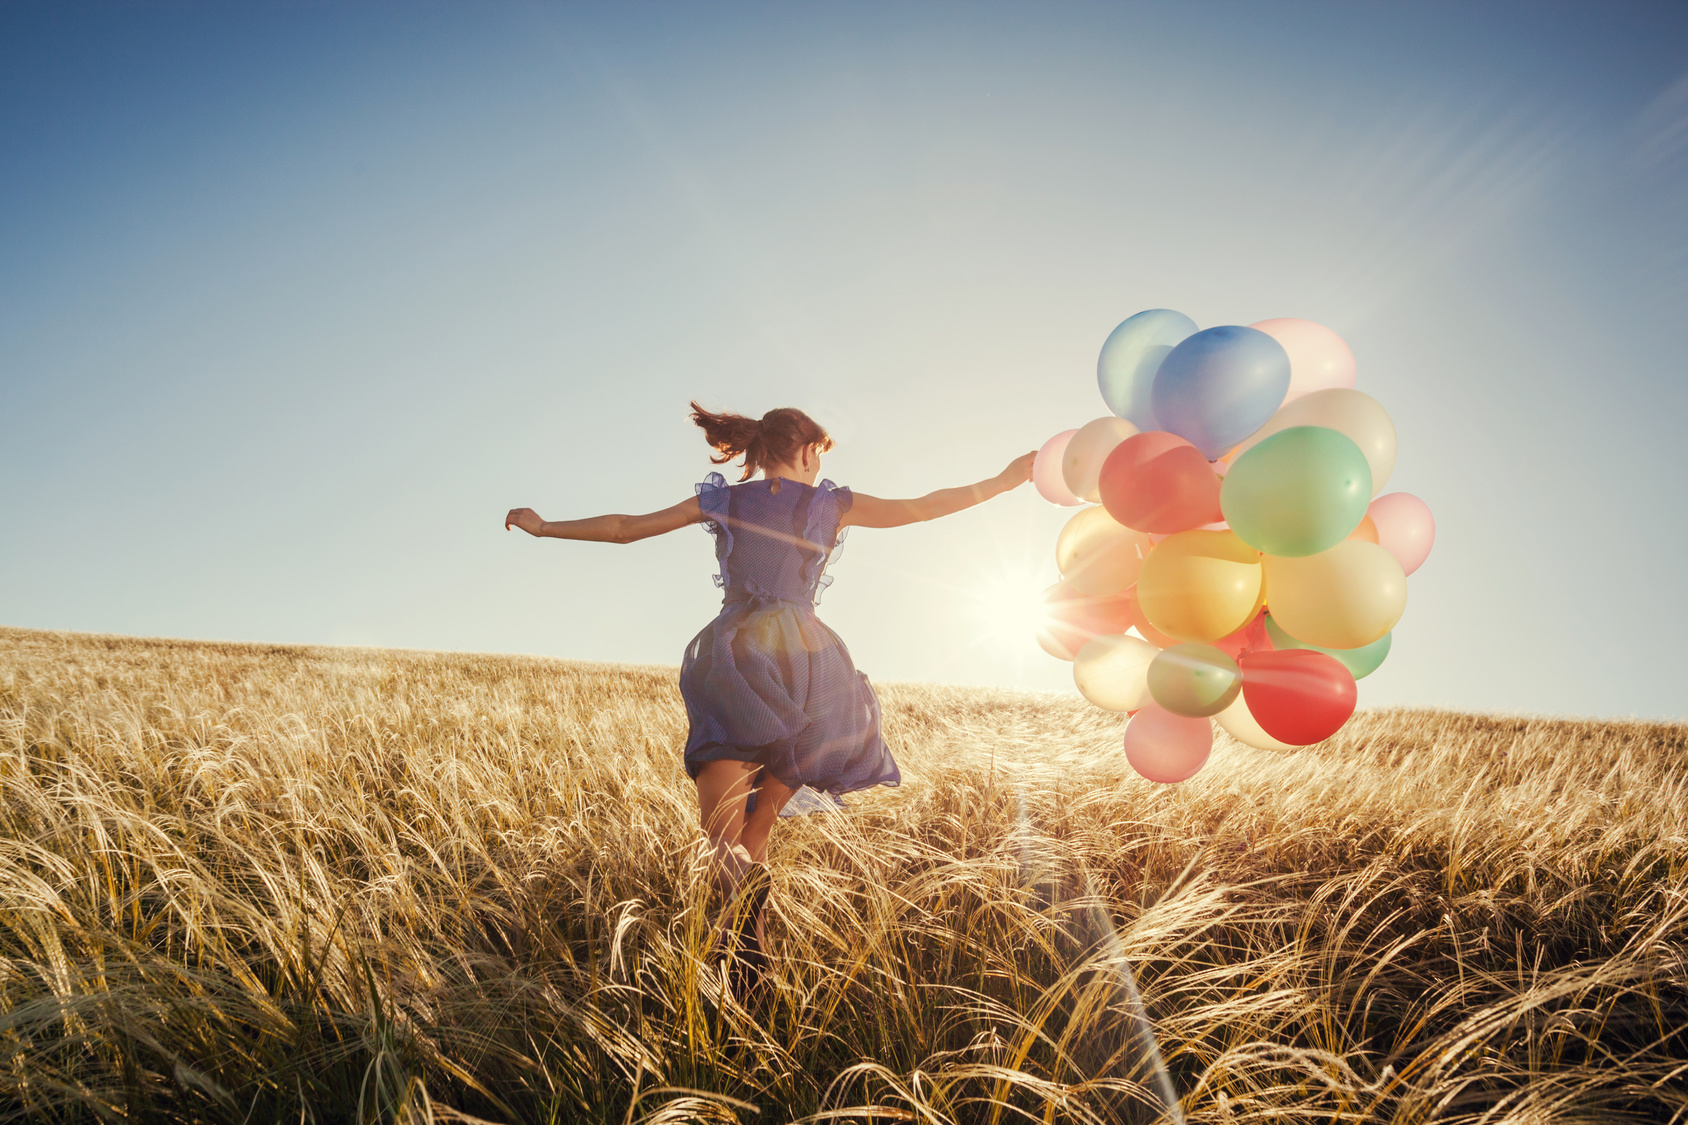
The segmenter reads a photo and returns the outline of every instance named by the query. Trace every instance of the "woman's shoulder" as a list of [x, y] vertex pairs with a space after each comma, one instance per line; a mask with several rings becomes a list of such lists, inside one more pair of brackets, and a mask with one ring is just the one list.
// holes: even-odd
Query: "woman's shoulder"
[[783, 478], [778, 490], [773, 489], [769, 480], [762, 478], [729, 484], [721, 473], [711, 472], [694, 487], [706, 515], [713, 509], [723, 509], [732, 496], [745, 498], [732, 501], [736, 510], [739, 505], [749, 503], [754, 508], [763, 503], [772, 503], [783, 510], [789, 507], [789, 501], [808, 495], [822, 494], [832, 497], [834, 510], [841, 514], [849, 510], [855, 496], [849, 486], [839, 485], [829, 479], [822, 479], [811, 485]]

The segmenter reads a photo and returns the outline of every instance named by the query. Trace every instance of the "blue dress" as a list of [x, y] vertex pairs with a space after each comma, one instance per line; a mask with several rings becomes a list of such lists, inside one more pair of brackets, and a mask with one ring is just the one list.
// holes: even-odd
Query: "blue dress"
[[714, 472], [696, 487], [706, 529], [714, 535], [720, 570], [714, 581], [726, 591], [720, 614], [687, 645], [679, 682], [690, 724], [684, 763], [694, 780], [704, 763], [722, 758], [757, 763], [790, 788], [809, 787], [835, 796], [877, 785], [899, 785], [900, 773], [880, 734], [880, 705], [865, 675], [857, 671], [842, 640], [814, 615], [817, 594], [832, 580], [823, 574], [840, 538], [839, 520], [853, 502], [851, 491], [824, 480], [814, 487], [789, 480], [757, 480], [730, 486]]

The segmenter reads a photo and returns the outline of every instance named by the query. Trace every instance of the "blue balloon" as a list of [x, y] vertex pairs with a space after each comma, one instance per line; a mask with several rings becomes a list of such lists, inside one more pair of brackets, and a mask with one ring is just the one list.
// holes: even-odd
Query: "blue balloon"
[[1200, 331], [1179, 342], [1161, 363], [1151, 387], [1150, 406], [1160, 427], [1193, 443], [1210, 461], [1217, 458], [1265, 424], [1281, 404], [1288, 389], [1291, 375], [1289, 356], [1273, 337], [1254, 328], [1224, 325]]
[[1131, 316], [1115, 328], [1102, 347], [1097, 366], [1098, 384], [1104, 401], [1113, 413], [1132, 422], [1143, 432], [1162, 428], [1156, 423], [1150, 402], [1152, 385], [1159, 366], [1174, 346], [1197, 330], [1195, 322], [1183, 314], [1168, 309], [1152, 309]]

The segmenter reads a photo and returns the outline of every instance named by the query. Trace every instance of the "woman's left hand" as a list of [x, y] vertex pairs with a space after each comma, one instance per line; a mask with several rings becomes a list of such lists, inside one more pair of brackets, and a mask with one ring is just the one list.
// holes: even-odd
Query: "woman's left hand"
[[538, 514], [530, 508], [519, 508], [510, 510], [505, 520], [505, 529], [515, 526], [535, 536], [539, 535], [544, 522]]

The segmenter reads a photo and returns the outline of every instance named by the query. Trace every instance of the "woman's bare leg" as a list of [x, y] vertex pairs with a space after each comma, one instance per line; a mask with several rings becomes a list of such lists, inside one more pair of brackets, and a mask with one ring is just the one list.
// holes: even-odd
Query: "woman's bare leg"
[[[746, 818], [740, 842], [754, 864], [765, 865], [770, 834], [780, 812], [795, 792], [764, 771], [756, 790], [755, 808]], [[759, 946], [765, 941], [765, 912], [759, 910], [754, 919], [755, 933]]]
[[[729, 900], [752, 869], [765, 863], [769, 838], [779, 813], [795, 791], [764, 772], [758, 764], [727, 760], [718, 760], [704, 764], [697, 778], [701, 822], [711, 847], [711, 862], [715, 880]], [[765, 915], [759, 909], [754, 918], [754, 932], [759, 949], [765, 938]], [[756, 799], [754, 811], [746, 815], [745, 806], [754, 786]]]
[[696, 778], [701, 824], [709, 843], [712, 869], [718, 885], [729, 898], [735, 891], [754, 861], [743, 840], [746, 827], [745, 806], [759, 768], [758, 764], [731, 760], [716, 760], [704, 764]]
[[765, 862], [769, 839], [780, 812], [796, 791], [764, 772], [755, 789], [756, 797], [754, 809], [746, 816], [741, 842], [755, 863]]

